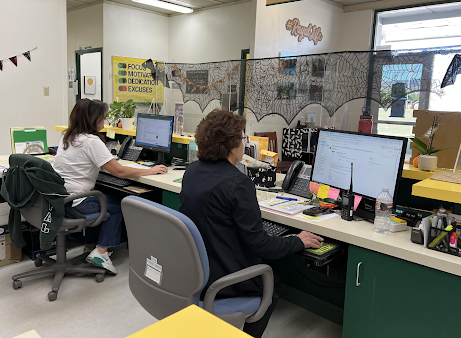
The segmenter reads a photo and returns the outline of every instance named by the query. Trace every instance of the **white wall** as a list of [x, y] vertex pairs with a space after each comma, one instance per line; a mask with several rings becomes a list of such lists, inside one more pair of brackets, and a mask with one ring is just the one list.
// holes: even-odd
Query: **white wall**
[[[7, 59], [12, 56], [20, 54], [33, 48], [38, 47], [35, 51], [31, 52], [32, 63], [22, 56], [18, 56], [18, 67], [14, 66], [9, 60], [5, 61], [3, 70], [0, 74], [1, 123], [0, 128], [0, 154], [7, 154], [11, 152], [10, 133], [8, 128], [12, 127], [42, 125], [47, 129], [48, 143], [51, 147], [59, 144], [60, 133], [52, 130], [53, 125], [67, 124], [67, 94], [66, 11], [66, 0], [20, 0], [1, 1], [0, 22], [0, 60]], [[49, 86], [49, 96], [43, 96], [43, 86]]]
[[[256, 0], [252, 1], [183, 15], [169, 17], [169, 62], [186, 63], [199, 63], [240, 59], [242, 49], [250, 49], [250, 54], [253, 55], [254, 49], [254, 39], [256, 8]], [[207, 106], [203, 113], [196, 102], [187, 102], [184, 107], [184, 132], [195, 132], [196, 127], [202, 118], [212, 110], [220, 105], [216, 99]], [[171, 90], [168, 108], [168, 114], [174, 114], [174, 102], [184, 101], [180, 90]]]
[[[67, 13], [67, 69], [76, 69], [76, 62], [75, 51], [82, 49], [87, 46], [92, 46], [92, 48], [98, 48], [103, 47], [103, 4], [99, 4], [73, 11]], [[68, 89], [68, 101], [69, 115], [76, 102], [76, 97], [73, 93], [73, 89]]]
[[[270, 6], [266, 6], [266, 0], [257, 0], [256, 26], [255, 33], [255, 58], [276, 57], [282, 52], [292, 53], [300, 55], [322, 53], [336, 51], [340, 44], [341, 30], [341, 24], [343, 9], [319, 0], [300, 1], [277, 5]], [[285, 27], [287, 21], [298, 17], [300, 24], [307, 27], [310, 23], [322, 28], [323, 39], [316, 45], [311, 41], [306, 38], [299, 43], [297, 37], [293, 36]]]
[[255, 4], [256, 0], [254, 1], [217, 8], [183, 15], [169, 17], [169, 62], [188, 63], [195, 63], [221, 61], [240, 59], [242, 49], [250, 49], [250, 53], [253, 53], [256, 10]]
[[168, 17], [144, 11], [113, 4], [103, 3], [103, 99], [107, 103], [113, 102], [112, 71], [112, 56], [132, 57], [133, 58], [158, 60], [163, 61], [168, 60], [168, 38], [169, 34]]

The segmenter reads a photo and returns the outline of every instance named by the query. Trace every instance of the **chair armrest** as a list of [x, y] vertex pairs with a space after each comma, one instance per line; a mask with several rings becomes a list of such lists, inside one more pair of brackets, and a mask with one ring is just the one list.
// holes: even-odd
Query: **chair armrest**
[[66, 204], [76, 199], [82, 198], [85, 197], [93, 196], [97, 197], [98, 200], [100, 205], [100, 212], [98, 217], [92, 224], [91, 222], [91, 227], [93, 227], [99, 225], [104, 219], [107, 212], [107, 205], [106, 200], [104, 194], [99, 191], [95, 190], [91, 190], [93, 191], [88, 191], [75, 194], [72, 195], [65, 198], [64, 199], [64, 204]]
[[218, 292], [226, 287], [251, 279], [258, 276], [262, 276], [263, 284], [263, 294], [260, 306], [256, 312], [251, 317], [247, 318], [246, 322], [255, 322], [262, 318], [270, 305], [272, 300], [274, 284], [273, 272], [271, 267], [265, 264], [259, 264], [243, 269], [220, 278], [210, 285], [205, 295], [203, 305], [204, 310], [216, 315], [214, 311], [214, 304], [215, 298]]

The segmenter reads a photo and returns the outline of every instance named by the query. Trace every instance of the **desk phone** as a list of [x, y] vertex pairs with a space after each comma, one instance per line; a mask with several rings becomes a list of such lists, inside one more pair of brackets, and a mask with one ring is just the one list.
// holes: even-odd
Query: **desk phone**
[[141, 153], [143, 148], [134, 146], [135, 142], [135, 140], [131, 137], [126, 137], [121, 146], [118, 155], [120, 159], [130, 161], [137, 161]]
[[306, 198], [309, 198], [309, 194], [310, 190], [309, 186], [312, 167], [313, 166], [305, 164], [303, 161], [296, 160], [298, 161], [294, 161], [289, 170], [282, 185], [283, 190], [288, 193]]

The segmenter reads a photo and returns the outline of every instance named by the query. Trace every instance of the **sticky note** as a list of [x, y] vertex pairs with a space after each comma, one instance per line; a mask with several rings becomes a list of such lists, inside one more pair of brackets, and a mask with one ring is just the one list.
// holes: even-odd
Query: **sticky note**
[[334, 200], [337, 200], [338, 196], [339, 196], [340, 190], [332, 187], [331, 186], [328, 194], [328, 198], [330, 198]]
[[114, 139], [115, 137], [115, 130], [111, 128], [108, 128], [106, 132], [106, 136], [109, 138]]
[[319, 187], [318, 197], [322, 199], [324, 199], [328, 197], [329, 191], [330, 190], [330, 186], [321, 184]]
[[354, 195], [354, 210], [355, 212], [359, 204], [362, 199], [362, 196], [360, 196]]
[[196, 142], [191, 140], [189, 142], [189, 149], [192, 150], [197, 150]]
[[319, 188], [319, 184], [314, 182], [310, 182], [309, 188], [310, 186], [310, 191], [316, 193], [314, 194], [318, 194]]

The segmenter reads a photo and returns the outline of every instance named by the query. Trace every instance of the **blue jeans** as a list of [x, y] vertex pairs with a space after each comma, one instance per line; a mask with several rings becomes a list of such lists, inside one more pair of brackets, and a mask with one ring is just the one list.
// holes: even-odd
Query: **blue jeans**
[[[110, 214], [109, 218], [101, 223], [100, 226], [99, 238], [97, 241], [100, 247], [108, 248], [120, 245], [121, 235], [121, 227], [123, 218], [120, 201], [117, 199], [109, 195], [104, 195], [107, 203], [107, 210]], [[100, 211], [100, 205], [98, 199], [94, 196], [88, 197], [78, 205], [73, 208], [78, 212], [84, 214], [96, 213]], [[95, 237], [97, 235], [98, 227], [93, 228], [89, 227], [85, 229], [85, 235], [87, 244], [96, 242], [95, 238], [91, 241], [91, 237]]]

